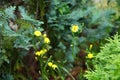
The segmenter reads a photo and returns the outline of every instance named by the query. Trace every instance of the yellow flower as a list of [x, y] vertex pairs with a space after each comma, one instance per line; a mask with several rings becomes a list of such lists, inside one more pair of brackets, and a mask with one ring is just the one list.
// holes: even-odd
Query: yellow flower
[[44, 32], [43, 37], [47, 37], [47, 34], [45, 33]]
[[88, 58], [90, 59], [94, 57], [92, 53], [90, 53], [87, 55], [87, 59]]
[[79, 25], [72, 25], [71, 30], [73, 32], [78, 32], [79, 27], [77, 26]]
[[48, 66], [51, 67], [52, 67], [53, 63], [52, 62], [48, 62]]
[[50, 41], [48, 37], [45, 37], [44, 39], [44, 43], [48, 43], [46, 44], [50, 43]]
[[54, 70], [59, 67], [55, 64], [53, 64], [52, 67]]
[[48, 51], [46, 49], [42, 49], [41, 51], [40, 49], [40, 55], [42, 55]]
[[34, 32], [34, 35], [38, 37], [41, 36], [42, 33], [41, 32], [37, 30], [37, 31]]
[[40, 55], [43, 55], [45, 53], [42, 49], [40, 52]]
[[40, 56], [46, 53], [48, 51], [46, 49], [42, 49], [42, 50], [36, 52], [35, 55]]
[[92, 49], [93, 45], [91, 43], [89, 48]]
[[57, 68], [59, 67], [57, 65], [52, 63], [53, 62], [48, 62], [48, 66], [54, 69], [55, 70]]
[[40, 51], [37, 51], [35, 54], [35, 55], [40, 56]]

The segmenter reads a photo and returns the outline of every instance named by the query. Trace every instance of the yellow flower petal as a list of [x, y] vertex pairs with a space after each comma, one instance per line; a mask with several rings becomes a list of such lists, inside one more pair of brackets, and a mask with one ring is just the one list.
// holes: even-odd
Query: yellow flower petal
[[94, 57], [92, 53], [90, 53], [87, 55], [87, 59], [88, 58], [90, 59]]
[[46, 53], [47, 51], [47, 49], [43, 49], [41, 50], [36, 52], [35, 55], [40, 56]]
[[46, 44], [50, 43], [50, 41], [48, 37], [45, 37], [44, 39], [44, 43], [48, 43]]
[[48, 62], [48, 66], [51, 67], [52, 67], [53, 63], [52, 62]]
[[35, 55], [40, 56], [40, 51], [37, 51], [35, 54]]
[[77, 26], [79, 25], [72, 25], [71, 30], [73, 32], [78, 32], [79, 27]]
[[47, 37], [47, 34], [45, 33], [44, 32], [43, 37]]
[[91, 43], [89, 48], [92, 49], [93, 45]]
[[42, 55], [46, 53], [48, 51], [46, 49], [42, 49], [41, 51], [40, 49], [40, 55]]
[[53, 64], [52, 67], [54, 70], [59, 67], [55, 64]]
[[37, 31], [34, 32], [34, 35], [38, 37], [42, 35], [42, 33], [41, 32], [37, 30]]

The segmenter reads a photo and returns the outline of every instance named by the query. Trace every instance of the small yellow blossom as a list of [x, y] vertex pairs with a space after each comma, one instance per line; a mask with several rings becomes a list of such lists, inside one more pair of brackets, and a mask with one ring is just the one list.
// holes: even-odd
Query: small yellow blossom
[[73, 32], [78, 32], [79, 27], [77, 26], [79, 25], [72, 25], [71, 30]]
[[53, 64], [52, 67], [54, 70], [59, 67], [55, 64]]
[[48, 43], [46, 44], [50, 43], [50, 41], [48, 37], [45, 37], [44, 39], [44, 43]]
[[40, 55], [42, 55], [48, 51], [46, 49], [42, 49], [41, 51], [40, 49]]
[[37, 30], [37, 31], [34, 32], [34, 35], [38, 37], [42, 35], [42, 33], [41, 32]]
[[90, 59], [94, 57], [92, 53], [90, 53], [87, 55], [87, 59], [88, 58]]
[[55, 70], [57, 68], [59, 67], [57, 65], [52, 63], [53, 62], [48, 62], [48, 66], [54, 69]]
[[52, 67], [53, 63], [52, 62], [48, 62], [48, 66], [51, 67]]
[[44, 53], [44, 51], [42, 49], [40, 52], [40, 55], [43, 55]]
[[93, 45], [91, 43], [89, 48], [92, 49]]
[[40, 56], [40, 51], [37, 51], [35, 54], [35, 55]]
[[36, 52], [35, 55], [40, 56], [46, 53], [48, 51], [46, 49], [42, 49], [42, 50]]
[[43, 37], [47, 37], [47, 34], [45, 33], [44, 32]]

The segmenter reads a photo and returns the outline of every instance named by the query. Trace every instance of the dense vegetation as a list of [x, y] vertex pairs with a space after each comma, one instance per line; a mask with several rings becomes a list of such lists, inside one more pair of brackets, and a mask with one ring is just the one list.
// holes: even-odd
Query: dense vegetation
[[[1, 0], [0, 3], [0, 80], [87, 80], [119, 80], [120, 68], [120, 63], [119, 56], [120, 51], [119, 47], [120, 41], [120, 34], [119, 36], [120, 30], [120, 0]], [[114, 35], [114, 37], [110, 37]], [[99, 47], [104, 46], [101, 48]]]

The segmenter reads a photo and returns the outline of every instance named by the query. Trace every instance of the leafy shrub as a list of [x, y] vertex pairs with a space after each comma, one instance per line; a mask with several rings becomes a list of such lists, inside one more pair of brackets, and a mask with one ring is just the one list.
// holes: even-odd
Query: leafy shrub
[[120, 57], [119, 59], [120, 55], [120, 35], [116, 34], [114, 37], [107, 39], [108, 43], [107, 43], [101, 48], [100, 53], [97, 54], [92, 61], [93, 65], [93, 66], [92, 70], [90, 67], [86, 72], [86, 73], [85, 77], [89, 80], [94, 80], [92, 79], [97, 80], [119, 80], [120, 78]]

